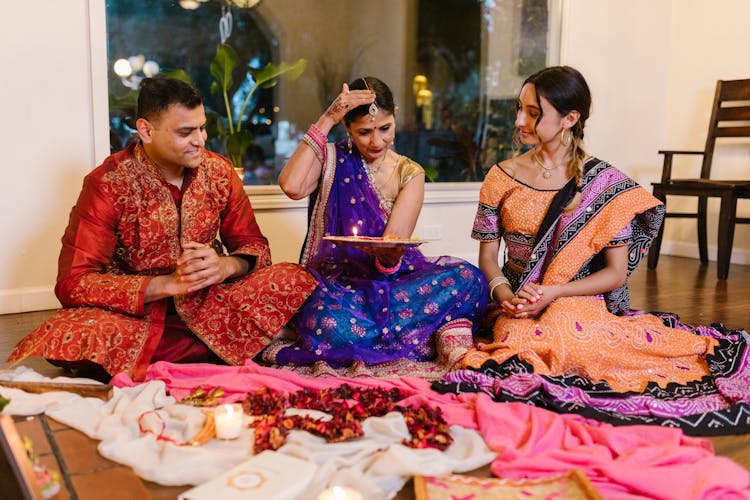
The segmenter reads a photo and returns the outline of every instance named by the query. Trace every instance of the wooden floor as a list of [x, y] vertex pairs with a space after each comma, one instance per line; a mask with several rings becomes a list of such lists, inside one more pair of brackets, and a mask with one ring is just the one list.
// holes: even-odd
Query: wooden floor
[[[644, 263], [633, 275], [630, 282], [632, 308], [654, 311], [678, 312], [683, 322], [695, 324], [723, 323], [730, 328], [750, 328], [750, 266], [731, 265], [728, 281], [716, 280], [716, 268], [714, 263], [702, 264], [696, 259], [662, 256], [657, 270], [648, 270]], [[0, 315], [0, 359], [5, 359], [15, 343], [25, 334], [51, 315], [53, 310], [20, 314]], [[750, 470], [750, 435], [710, 438], [718, 454], [728, 456]], [[60, 373], [58, 369], [38, 358], [24, 363], [45, 375], [53, 376]]]

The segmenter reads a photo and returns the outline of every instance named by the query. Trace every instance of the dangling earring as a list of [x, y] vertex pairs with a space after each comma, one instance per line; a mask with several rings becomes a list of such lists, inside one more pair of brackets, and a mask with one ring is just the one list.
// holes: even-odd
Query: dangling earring
[[[561, 144], [565, 147], [570, 147], [570, 144], [571, 146], [573, 140], [573, 136], [572, 132], [570, 128], [563, 128], [561, 132], [560, 140]], [[567, 131], [567, 136], [566, 134]]]
[[346, 131], [347, 141], [348, 153], [351, 154], [352, 154], [352, 146], [351, 137], [348, 131], [348, 130]]

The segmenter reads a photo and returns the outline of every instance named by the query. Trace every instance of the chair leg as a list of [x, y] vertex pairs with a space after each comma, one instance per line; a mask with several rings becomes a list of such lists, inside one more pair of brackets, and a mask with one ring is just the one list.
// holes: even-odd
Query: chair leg
[[736, 208], [737, 200], [734, 193], [728, 193], [721, 196], [721, 204], [719, 216], [718, 233], [717, 238], [718, 242], [717, 263], [717, 276], [719, 280], [727, 280], [732, 250], [736, 213]]
[[699, 249], [699, 254], [701, 262], [705, 263], [708, 262], [707, 235], [707, 197], [699, 197], [698, 201], [697, 222], [697, 229]]
[[[661, 224], [649, 250], [647, 266], [650, 269], [656, 269], [658, 262], [666, 218], [666, 216]], [[666, 196], [658, 189], [654, 188], [653, 195], [663, 203], [666, 211]]]

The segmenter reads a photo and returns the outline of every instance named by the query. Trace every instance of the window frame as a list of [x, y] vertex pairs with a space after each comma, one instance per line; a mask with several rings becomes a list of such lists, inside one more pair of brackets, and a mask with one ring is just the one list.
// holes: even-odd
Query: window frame
[[[99, 165], [110, 154], [109, 135], [109, 106], [108, 102], [106, 9], [105, 2], [98, 0], [88, 0], [89, 28], [89, 52], [91, 72], [90, 79], [92, 102], [90, 119], [92, 123], [94, 151], [93, 165]], [[476, 202], [481, 182], [436, 182], [426, 184], [424, 204]], [[557, 65], [564, 59], [565, 48], [561, 44], [563, 27], [567, 24], [568, 0], [548, 0], [548, 46], [547, 65]], [[307, 207], [307, 200], [289, 200], [277, 185], [262, 186], [256, 185], [245, 185], [245, 191], [252, 199], [255, 210], [268, 210]]]

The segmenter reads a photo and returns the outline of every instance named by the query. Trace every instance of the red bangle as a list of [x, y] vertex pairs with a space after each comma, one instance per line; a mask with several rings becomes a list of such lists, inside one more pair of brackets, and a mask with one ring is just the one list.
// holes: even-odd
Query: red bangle
[[324, 149], [327, 142], [327, 136], [320, 131], [320, 129], [313, 123], [308, 129], [307, 134], [308, 132], [318, 145], [320, 145], [321, 149]]
[[402, 258], [400, 258], [394, 266], [390, 267], [386, 267], [381, 263], [377, 257], [375, 263], [376, 267], [381, 273], [386, 274], [393, 274], [399, 270], [402, 262]]

